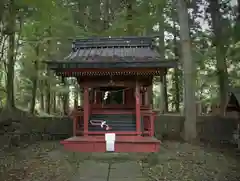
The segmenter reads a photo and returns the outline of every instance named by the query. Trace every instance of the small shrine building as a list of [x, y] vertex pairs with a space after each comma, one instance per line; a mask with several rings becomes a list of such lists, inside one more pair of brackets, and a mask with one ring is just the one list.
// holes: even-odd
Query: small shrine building
[[106, 135], [113, 135], [113, 151], [118, 152], [155, 152], [159, 151], [160, 145], [160, 141], [154, 137], [154, 121], [156, 114], [152, 108], [150, 97], [154, 76], [159, 76], [167, 73], [168, 69], [176, 66], [176, 62], [159, 58], [161, 57], [155, 49], [155, 38], [151, 37], [125, 37], [111, 38], [108, 37], [104, 38], [98, 38], [78, 39], [73, 42], [71, 52], [67, 57], [62, 60], [52, 61], [47, 62], [49, 68], [53, 70], [58, 76], [67, 77], [76, 77], [83, 93], [83, 105], [78, 107], [74, 112], [73, 127], [73, 136], [60, 142], [68, 150], [82, 152], [103, 152], [108, 151], [107, 146]]

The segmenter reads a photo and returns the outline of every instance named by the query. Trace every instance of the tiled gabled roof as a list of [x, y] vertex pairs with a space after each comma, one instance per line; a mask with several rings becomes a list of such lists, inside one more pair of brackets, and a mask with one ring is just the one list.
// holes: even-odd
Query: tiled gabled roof
[[107, 47], [105, 48], [97, 48], [77, 49], [76, 51], [71, 53], [67, 58], [73, 61], [86, 61], [103, 62], [116, 61], [114, 62], [123, 61], [130, 61], [134, 62], [135, 61], [139, 61], [156, 60], [160, 59], [158, 53], [154, 50], [149, 47], [113, 47], [111, 48]]
[[75, 40], [72, 45], [72, 52], [66, 57], [62, 60], [56, 61], [52, 61], [48, 62], [49, 66], [54, 69], [59, 68], [162, 68], [160, 67], [168, 68], [176, 66], [176, 62], [172, 61], [162, 60], [159, 54], [155, 49], [154, 38], [150, 37], [129, 37], [111, 38], [107, 37], [105, 38], [95, 38], [83, 39]]

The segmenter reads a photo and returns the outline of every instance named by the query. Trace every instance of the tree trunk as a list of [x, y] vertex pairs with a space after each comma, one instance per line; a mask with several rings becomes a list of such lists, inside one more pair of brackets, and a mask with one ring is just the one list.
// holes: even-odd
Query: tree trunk
[[58, 93], [57, 97], [56, 95], [57, 101], [56, 99], [57, 105], [57, 109], [60, 113], [61, 109], [62, 105], [61, 107], [62, 103], [62, 97], [61, 93]]
[[179, 75], [179, 70], [180, 69], [176, 68], [174, 70], [174, 82], [173, 80], [174, 84], [174, 102], [175, 112], [179, 113], [180, 111], [180, 89], [179, 82], [180, 82], [179, 78], [180, 80]]
[[109, 9], [110, 3], [109, 5], [109, 0], [104, 0], [104, 18], [103, 16], [104, 20], [104, 24], [103, 22], [104, 28], [104, 30], [107, 30], [109, 27], [109, 19], [110, 21], [109, 13]]
[[[165, 5], [161, 3], [162, 4], [158, 5], [159, 23], [160, 27], [159, 28], [159, 52], [161, 59], [161, 60], [165, 60], [165, 41], [164, 30], [165, 32], [164, 22], [165, 18], [164, 17], [164, 11]], [[166, 102], [165, 93], [165, 89], [166, 83], [164, 86], [164, 76], [166, 76], [165, 73], [160, 76], [160, 109], [160, 110], [162, 113], [167, 112], [166, 105], [165, 107]]]
[[77, 25], [86, 31], [88, 31], [89, 22], [88, 21], [88, 13], [87, 15], [88, 2], [86, 1], [79, 1], [81, 0], [77, 1], [77, 13], [76, 13], [74, 18], [76, 19]]
[[44, 95], [43, 90], [40, 90], [40, 110], [43, 111], [44, 111]]
[[217, 66], [217, 71], [219, 87], [220, 107], [221, 111], [220, 111], [223, 116], [225, 112], [225, 108], [228, 94], [228, 78], [227, 67], [225, 58], [226, 52], [226, 48], [224, 47], [225, 41], [223, 31], [223, 27], [221, 22], [222, 20], [220, 10], [220, 6], [218, 0], [210, 0], [209, 2], [210, 10], [212, 21], [212, 25], [213, 31], [215, 36], [213, 40], [213, 43], [216, 47], [216, 57], [217, 63], [216, 68]]
[[[174, 95], [174, 104], [175, 110], [176, 112], [180, 112], [180, 84], [179, 86], [180, 80], [180, 71], [178, 67], [174, 68], [174, 78], [172, 79], [174, 79], [173, 83], [174, 81], [174, 85], [173, 87], [175, 88]], [[179, 50], [178, 52], [177, 36], [176, 22], [174, 22], [174, 47], [175, 61], [178, 62], [179, 56], [178, 54]]]
[[184, 139], [187, 141], [191, 141], [196, 138], [196, 117], [195, 96], [195, 90], [196, 86], [195, 79], [196, 75], [195, 74], [196, 71], [194, 63], [192, 59], [191, 48], [190, 33], [188, 19], [188, 13], [187, 6], [185, 0], [177, 0], [176, 5], [177, 3], [177, 10], [179, 19], [180, 29], [180, 36], [182, 53], [183, 65], [183, 69], [184, 87], [186, 95], [185, 98], [185, 108], [186, 112], [184, 126]]
[[84, 102], [83, 95], [83, 89], [80, 87], [79, 97], [80, 101], [80, 106], [83, 106], [83, 100]]
[[164, 74], [160, 76], [160, 97], [161, 95], [160, 100], [160, 109], [161, 113], [167, 113], [168, 111], [168, 103], [167, 90], [167, 86], [166, 75], [164, 72]]
[[39, 61], [38, 63], [39, 51], [39, 45], [37, 45], [35, 49], [37, 58], [36, 62], [35, 60], [34, 63], [35, 74], [32, 78], [33, 87], [32, 88], [32, 98], [30, 108], [30, 113], [34, 114], [35, 107], [36, 101], [37, 88], [38, 76], [38, 67]]
[[4, 15], [5, 11], [4, 9], [5, 9], [6, 0], [1, 0], [0, 3], [0, 22], [4, 21], [3, 20]]
[[16, 18], [16, 13], [15, 0], [10, 0], [9, 5], [9, 14], [7, 34], [9, 35], [8, 47], [8, 53], [7, 72], [7, 79], [6, 86], [7, 96], [6, 107], [7, 109], [11, 109], [15, 108], [14, 93], [14, 83], [13, 85], [14, 79], [14, 75], [15, 57], [15, 36]]
[[[62, 98], [62, 113], [63, 111], [64, 115], [67, 115], [68, 114], [69, 104], [69, 93], [67, 92], [66, 94], [64, 91]], [[64, 77], [63, 82], [64, 86], [68, 86], [67, 83], [66, 77], [65, 79]]]
[[[93, 21], [91, 21], [91, 25], [93, 25], [95, 26], [91, 28], [97, 33], [100, 34], [104, 33], [103, 32], [104, 28], [101, 28], [105, 26], [101, 24], [104, 24], [105, 23], [101, 21], [102, 17], [101, 6], [102, 0], [94, 0], [94, 4], [90, 5], [92, 6], [91, 9], [91, 13]], [[105, 20], [104, 18], [103, 16], [103, 20]], [[110, 0], [106, 0], [108, 1]], [[105, 1], [104, 2], [105, 4]]]
[[52, 92], [52, 97], [51, 95], [52, 101], [51, 105], [52, 103], [52, 112], [55, 113], [56, 113], [56, 109], [57, 111], [56, 106], [56, 93], [54, 92]]
[[150, 85], [147, 90], [148, 95], [147, 93], [149, 100], [148, 99], [149, 103], [149, 104], [152, 109], [153, 107], [153, 85]]
[[240, 0], [237, 0], [238, 4], [237, 2], [238, 6], [238, 10], [237, 11], [238, 13], [237, 18], [240, 24]]
[[[50, 114], [51, 106], [51, 97], [50, 88], [50, 84], [48, 80], [46, 80], [45, 83], [45, 97], [46, 95], [45, 100], [45, 112], [49, 114]], [[49, 72], [46, 74], [49, 75]]]
[[236, 42], [240, 41], [240, 32], [239, 34], [240, 30], [240, 0], [237, 0], [238, 4], [237, 9], [237, 15], [235, 27], [235, 42]]
[[127, 25], [127, 33], [129, 36], [133, 36], [134, 34], [134, 28], [132, 22], [131, 22], [133, 18], [133, 13], [134, 15], [133, 10], [133, 0], [129, 0], [125, 1], [127, 2], [127, 16], [126, 18], [128, 22]]
[[[51, 110], [51, 84], [50, 80], [46, 80], [45, 83], [45, 87], [46, 95], [45, 93], [46, 99], [45, 109], [46, 113], [50, 114]], [[52, 57], [51, 56], [51, 40], [49, 40], [47, 41], [48, 49], [48, 58]], [[50, 25], [46, 31], [46, 32], [50, 38], [51, 36], [52, 38], [52, 29]], [[47, 67], [47, 74], [46, 72], [47, 77], [50, 77], [51, 75], [50, 71]]]
[[66, 115], [68, 114], [69, 104], [69, 100], [68, 93], [64, 93], [63, 98], [63, 102], [62, 107], [63, 105], [62, 110], [65, 116]]
[[164, 107], [165, 113], [169, 112], [168, 103], [167, 86], [167, 83], [166, 74], [164, 74], [163, 78], [162, 82], [163, 80], [163, 91], [164, 105], [165, 109]]
[[159, 99], [160, 104], [159, 105], [159, 110], [161, 114], [162, 112], [162, 114], [166, 112], [164, 104], [165, 104], [164, 101], [165, 101], [164, 92], [163, 77], [165, 75], [161, 75], [160, 78], [159, 84], [159, 88], [160, 96], [159, 97], [160, 101]]
[[74, 95], [74, 108], [77, 108], [78, 106], [78, 94], [77, 90], [75, 90]]
[[[3, 61], [5, 57], [4, 56], [4, 51], [7, 46], [8, 37], [2, 32], [1, 31], [0, 37], [1, 35], [0, 40], [0, 62], [4, 62]], [[1, 67], [4, 68], [6, 68], [4, 66], [6, 65], [2, 64]]]

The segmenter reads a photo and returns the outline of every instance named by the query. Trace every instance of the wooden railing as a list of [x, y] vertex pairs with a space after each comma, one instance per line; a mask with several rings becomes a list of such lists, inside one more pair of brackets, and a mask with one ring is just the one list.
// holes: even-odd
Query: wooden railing
[[[141, 117], [143, 117], [143, 125], [142, 134], [146, 136], [154, 136], [154, 121], [156, 116], [156, 112], [153, 112], [155, 111], [144, 109], [146, 110], [141, 110]], [[83, 122], [84, 124], [83, 117], [83, 109], [80, 108], [80, 109], [73, 111], [72, 115], [73, 121], [73, 132], [74, 136], [83, 134]], [[102, 110], [96, 109], [97, 110], [92, 109], [91, 110], [90, 114], [135, 114], [135, 110], [124, 110], [120, 109], [110, 110], [105, 110], [107, 109]], [[119, 131], [115, 134], [126, 135], [135, 135], [137, 134], [136, 131]], [[84, 133], [86, 133], [89, 135], [93, 135], [104, 134], [104, 131], [98, 132], [100, 131], [88, 131]]]
[[143, 116], [143, 120], [144, 134], [146, 133], [149, 136], [154, 136], [154, 121], [156, 116], [156, 112], [152, 111], [146, 111], [144, 112], [145, 111], [141, 112], [142, 118]]

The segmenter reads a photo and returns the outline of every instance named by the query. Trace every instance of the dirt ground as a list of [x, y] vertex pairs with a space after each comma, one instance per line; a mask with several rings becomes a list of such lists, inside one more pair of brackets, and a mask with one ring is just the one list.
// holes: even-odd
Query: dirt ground
[[79, 165], [85, 160], [97, 160], [100, 162], [128, 162], [130, 159], [138, 161], [143, 173], [146, 177], [146, 180], [159, 181], [159, 180], [174, 181], [203, 181], [215, 181], [240, 181], [240, 164], [239, 160], [226, 150], [207, 149], [199, 146], [194, 146], [189, 144], [176, 142], [164, 142], [159, 154], [140, 155], [134, 154], [136, 156], [125, 154], [110, 154], [106, 153], [102, 154], [95, 154], [73, 153], [64, 151], [60, 144], [57, 142], [40, 142], [22, 149], [17, 148], [10, 150], [0, 151], [0, 181], [48, 181], [72, 181], [75, 176], [79, 174]]
[[233, 150], [225, 149], [218, 149], [208, 148], [201, 146], [194, 146], [186, 143], [172, 142], [167, 141], [163, 143], [161, 150], [159, 154], [148, 157], [149, 158], [141, 163], [144, 169], [145, 174], [146, 174], [153, 180], [157, 181], [161, 180], [172, 181], [236, 181], [240, 181], [240, 161], [236, 154]]

